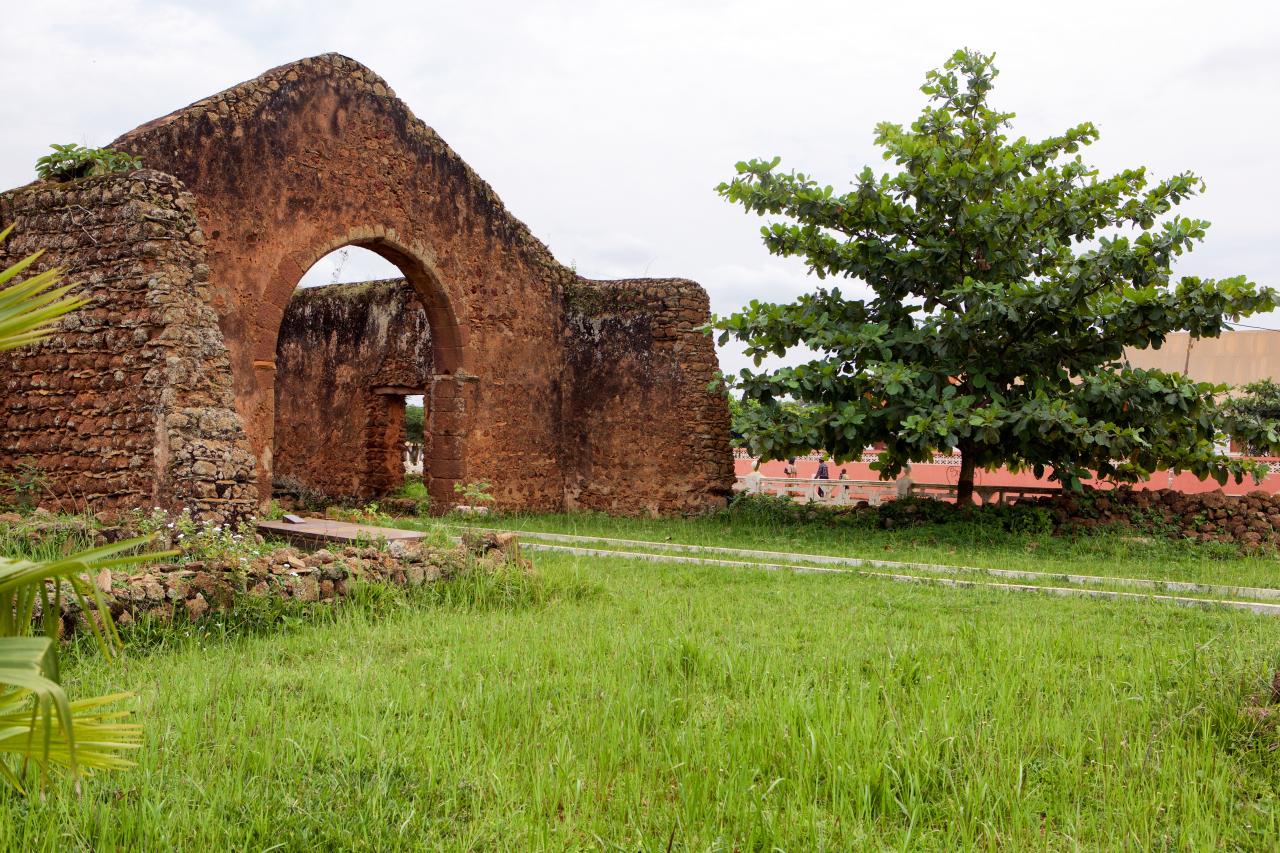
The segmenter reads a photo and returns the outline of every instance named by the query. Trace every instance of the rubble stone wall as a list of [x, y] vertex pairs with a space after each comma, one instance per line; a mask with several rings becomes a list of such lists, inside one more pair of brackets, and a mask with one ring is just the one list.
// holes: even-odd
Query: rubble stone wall
[[194, 200], [173, 177], [144, 169], [130, 174], [85, 179], [65, 184], [37, 184], [0, 194], [0, 229], [12, 225], [13, 233], [0, 247], [0, 267], [40, 250], [45, 252], [31, 271], [57, 266], [89, 304], [60, 320], [56, 334], [38, 343], [0, 354], [0, 471], [29, 478], [35, 501], [62, 508], [128, 508], [147, 505], [188, 506], [202, 517], [225, 521], [252, 511], [256, 495], [252, 458], [234, 408], [229, 360], [212, 308], [203, 237], [194, 213]]
[[403, 278], [359, 284], [339, 284], [296, 291], [282, 321], [276, 355], [274, 471], [277, 483], [302, 488], [336, 498], [369, 498], [392, 492], [404, 482], [403, 435], [405, 394], [426, 392], [432, 376], [431, 332], [428, 317], [412, 288]]
[[[705, 292], [683, 280], [587, 282], [559, 263], [470, 168], [371, 71], [348, 57], [327, 54], [286, 65], [130, 131], [110, 146], [140, 157], [147, 170], [62, 184], [44, 182], [0, 195], [0, 224], [18, 226], [0, 260], [47, 249], [43, 264], [61, 264], [95, 301], [63, 322], [58, 335], [42, 345], [0, 358], [0, 472], [13, 471], [22, 459], [44, 473], [61, 505], [191, 507], [201, 518], [229, 518], [269, 499], [279, 453], [298, 471], [336, 465], [331, 452], [304, 463], [298, 449], [309, 438], [298, 412], [288, 412], [277, 437], [278, 342], [286, 311], [303, 273], [326, 254], [349, 244], [369, 248], [398, 266], [417, 300], [417, 369], [429, 347], [425, 472], [434, 506], [450, 507], [462, 482], [488, 480], [498, 508], [551, 511], [579, 507], [625, 512], [699, 511], [723, 503], [733, 480], [726, 400], [706, 390], [717, 364], [710, 339], [695, 329], [709, 318]], [[308, 412], [311, 421], [339, 422], [364, 433], [365, 490], [377, 491], [396, 481], [386, 447], [398, 443], [400, 414], [393, 399], [360, 406], [334, 397]], [[325, 369], [340, 377], [342, 352], [325, 350]]]
[[734, 480], [727, 405], [724, 396], [707, 390], [719, 368], [711, 336], [699, 329], [710, 320], [708, 295], [696, 282], [680, 279], [590, 281], [581, 279], [566, 290], [566, 309], [565, 484], [565, 507], [629, 514], [695, 512], [725, 504]]

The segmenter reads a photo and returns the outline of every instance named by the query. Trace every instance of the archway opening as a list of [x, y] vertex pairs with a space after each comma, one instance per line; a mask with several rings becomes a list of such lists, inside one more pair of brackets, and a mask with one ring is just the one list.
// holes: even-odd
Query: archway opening
[[433, 332], [432, 313], [421, 297], [424, 271], [391, 247], [347, 245], [321, 257], [302, 277], [285, 307], [276, 344], [272, 454], [272, 496], [302, 506], [333, 502], [360, 502], [379, 499], [430, 478], [428, 411], [416, 425], [407, 422], [406, 413], [430, 406], [430, 390], [439, 370], [453, 370], [448, 354], [438, 358], [441, 342]]

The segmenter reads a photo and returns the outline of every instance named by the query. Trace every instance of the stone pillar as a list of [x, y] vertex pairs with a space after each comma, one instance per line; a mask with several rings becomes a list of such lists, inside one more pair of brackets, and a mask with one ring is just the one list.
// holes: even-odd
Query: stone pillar
[[375, 389], [369, 397], [366, 430], [366, 466], [365, 487], [370, 496], [378, 497], [392, 493], [404, 484], [404, 446], [403, 437], [405, 413], [405, 395], [397, 389], [389, 391]]
[[429, 390], [426, 396], [427, 407], [424, 428], [424, 478], [433, 507], [441, 511], [458, 503], [455, 485], [466, 482], [466, 439], [473, 417], [479, 378], [459, 371], [457, 375], [439, 374], [431, 376]]
[[259, 492], [259, 508], [266, 510], [273, 494], [274, 468], [275, 384], [276, 361], [273, 357], [252, 360], [252, 389], [247, 393], [242, 392], [237, 402], [249, 441], [257, 460], [256, 473]]

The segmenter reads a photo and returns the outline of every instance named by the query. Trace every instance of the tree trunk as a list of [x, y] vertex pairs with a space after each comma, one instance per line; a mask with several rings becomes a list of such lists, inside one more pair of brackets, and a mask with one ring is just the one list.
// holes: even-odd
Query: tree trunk
[[961, 462], [959, 478], [957, 485], [957, 506], [970, 506], [973, 502], [975, 467], [972, 450], [961, 447]]

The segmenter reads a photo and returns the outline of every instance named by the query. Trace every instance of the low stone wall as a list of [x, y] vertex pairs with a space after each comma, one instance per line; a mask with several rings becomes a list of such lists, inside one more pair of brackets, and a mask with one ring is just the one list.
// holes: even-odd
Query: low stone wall
[[430, 381], [433, 361], [429, 318], [412, 288], [403, 278], [357, 284], [342, 284], [299, 290], [290, 302], [281, 325], [276, 357], [274, 467], [277, 483], [300, 487], [336, 499], [367, 499], [396, 490], [404, 480], [404, 404], [406, 393], [424, 393]]
[[14, 225], [14, 232], [0, 248], [0, 267], [41, 249], [44, 253], [32, 271], [57, 266], [90, 304], [61, 320], [56, 333], [42, 342], [0, 354], [0, 471], [30, 471], [39, 501], [63, 508], [127, 508], [156, 505], [189, 507], [201, 517], [224, 521], [252, 512], [256, 502], [253, 463], [234, 405], [229, 360], [210, 300], [203, 234], [196, 222], [193, 199], [172, 176], [145, 170], [60, 184], [37, 184], [0, 194], [0, 228]]
[[[117, 625], [125, 628], [144, 616], [167, 621], [177, 617], [196, 621], [211, 613], [232, 609], [243, 596], [289, 599], [302, 602], [333, 602], [346, 596], [355, 582], [370, 582], [412, 587], [435, 582], [446, 582], [468, 571], [495, 571], [510, 565], [523, 572], [532, 572], [532, 565], [521, 556], [515, 535], [501, 534], [476, 538], [449, 549], [427, 547], [417, 543], [399, 547], [355, 547], [307, 552], [291, 547], [282, 547], [243, 563], [237, 558], [144, 567], [132, 572], [115, 572], [105, 569], [91, 579]], [[62, 599], [62, 634], [67, 637], [85, 628], [85, 620], [92, 617], [82, 609], [79, 599], [68, 592]], [[66, 520], [55, 520], [51, 525], [67, 524]]]
[[1257, 490], [1238, 497], [1218, 492], [1185, 493], [1170, 489], [1140, 490], [1121, 487], [1114, 489], [1087, 489], [1082, 493], [1067, 492], [1028, 502], [1047, 508], [1057, 529], [1071, 531], [1118, 525], [1131, 527], [1136, 530], [1193, 540], [1202, 543], [1217, 542], [1235, 545], [1246, 551], [1280, 551], [1280, 495]]
[[[431, 565], [426, 555], [419, 551], [399, 557], [373, 547], [347, 548], [334, 552], [323, 550], [307, 554], [289, 546], [243, 565], [234, 562], [164, 565], [128, 574], [105, 571], [95, 579], [119, 625], [129, 625], [145, 612], [167, 619], [177, 614], [196, 620], [213, 610], [231, 608], [238, 593], [308, 601], [329, 601], [346, 596], [351, 582], [358, 579], [416, 586], [440, 576], [440, 567]], [[79, 618], [75, 601], [69, 601], [63, 619], [75, 621]]]
[[724, 396], [709, 390], [719, 368], [711, 336], [700, 329], [710, 320], [709, 299], [698, 283], [682, 279], [642, 279], [603, 282], [581, 279], [565, 293], [566, 331], [566, 372], [563, 413], [564, 431], [565, 509], [590, 509], [624, 514], [698, 512], [725, 504], [734, 482], [728, 411]]

